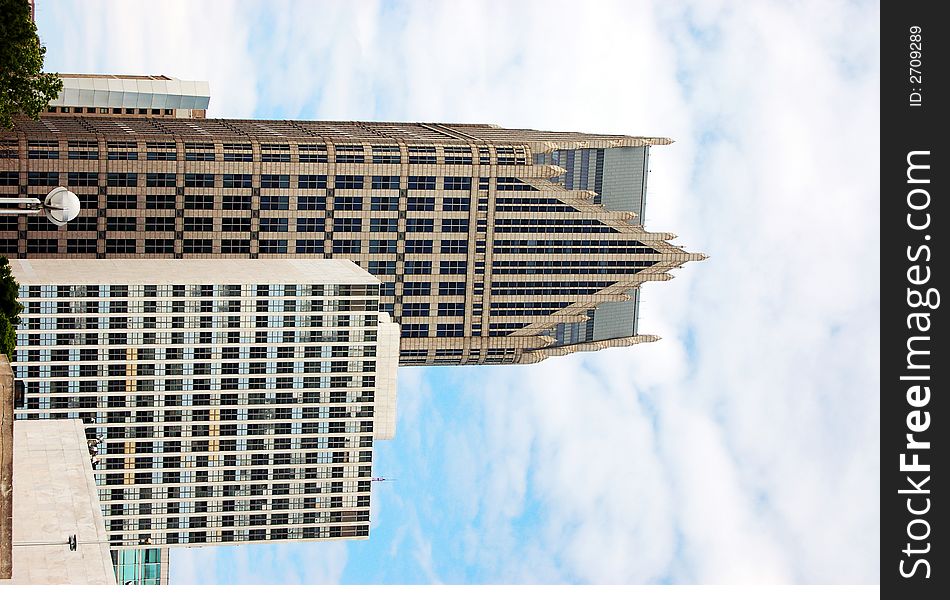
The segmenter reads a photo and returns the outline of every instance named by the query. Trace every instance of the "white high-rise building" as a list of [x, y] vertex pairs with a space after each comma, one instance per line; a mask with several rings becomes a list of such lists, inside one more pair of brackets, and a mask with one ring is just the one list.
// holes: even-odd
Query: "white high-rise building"
[[395, 425], [395, 376], [399, 350], [399, 329], [379, 308], [379, 281], [348, 260], [67, 260], [12, 259], [12, 271], [20, 286], [21, 316], [14, 367], [26, 386], [25, 401], [14, 409], [18, 419], [82, 418], [93, 451], [98, 491], [111, 547], [160, 547], [368, 536], [373, 439], [392, 438]]

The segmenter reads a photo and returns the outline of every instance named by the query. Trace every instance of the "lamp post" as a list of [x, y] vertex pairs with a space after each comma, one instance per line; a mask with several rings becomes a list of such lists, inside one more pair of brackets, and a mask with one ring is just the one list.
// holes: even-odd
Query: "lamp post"
[[63, 226], [77, 216], [80, 211], [80, 202], [76, 194], [61, 186], [55, 188], [48, 193], [43, 201], [36, 198], [0, 198], [0, 215], [35, 215], [44, 214], [50, 222], [59, 227]]

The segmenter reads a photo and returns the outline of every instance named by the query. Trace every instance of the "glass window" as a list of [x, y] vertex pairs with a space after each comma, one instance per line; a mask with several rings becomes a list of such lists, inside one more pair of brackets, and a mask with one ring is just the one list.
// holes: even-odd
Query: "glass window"
[[289, 196], [262, 196], [260, 199], [260, 210], [289, 210]]
[[251, 227], [251, 219], [247, 217], [222, 217], [222, 231], [229, 232], [243, 232], [250, 231]]
[[336, 175], [334, 184], [336, 189], [362, 189], [364, 184], [364, 178], [360, 175]]
[[223, 188], [248, 188], [252, 187], [252, 178], [251, 174], [224, 174], [222, 180]]
[[404, 317], [427, 317], [430, 313], [430, 305], [427, 303], [404, 303], [402, 313]]
[[445, 324], [441, 323], [437, 325], [437, 337], [463, 337], [463, 324], [460, 323], [456, 324]]
[[333, 240], [333, 253], [342, 253], [359, 254], [361, 251], [361, 244], [360, 240]]
[[398, 197], [373, 197], [371, 200], [371, 210], [376, 211], [394, 211], [398, 210]]
[[441, 225], [441, 231], [449, 233], [460, 233], [469, 231], [469, 219], [443, 219]]
[[184, 220], [184, 230], [191, 232], [208, 232], [213, 231], [213, 218], [209, 217], [186, 217]]
[[362, 221], [360, 218], [336, 218], [334, 221], [334, 231], [339, 232], [357, 232], [361, 231]]
[[[98, 185], [98, 174], [94, 172], [71, 172], [68, 174], [67, 181], [69, 186], [94, 186]], [[0, 185], [4, 185], [2, 174], [0, 174]], [[12, 185], [16, 185], [15, 181]]]
[[145, 219], [145, 231], [175, 231], [175, 217], [159, 217], [147, 216]]
[[436, 178], [429, 176], [409, 176], [408, 190], [435, 190], [436, 182]]
[[156, 195], [150, 194], [146, 196], [146, 209], [176, 209], [176, 195]]
[[267, 232], [288, 232], [288, 219], [284, 218], [260, 218], [260, 231]]
[[464, 295], [466, 286], [465, 282], [439, 282], [439, 296], [458, 295]]
[[221, 252], [225, 254], [246, 254], [250, 252], [250, 241], [245, 239], [224, 239], [221, 243]]
[[372, 176], [372, 189], [392, 189], [399, 190], [399, 175], [395, 176]]
[[175, 187], [176, 183], [176, 177], [174, 173], [146, 173], [146, 187]]
[[214, 196], [208, 195], [186, 195], [184, 198], [184, 208], [191, 210], [214, 210]]
[[409, 197], [407, 200], [407, 210], [414, 211], [435, 211], [435, 198], [429, 197]]
[[432, 240], [406, 240], [406, 253], [432, 253], [432, 247], [433, 243]]
[[199, 187], [210, 188], [214, 187], [214, 175], [210, 173], [186, 173], [184, 179], [186, 187]]
[[265, 174], [261, 176], [261, 188], [290, 188], [290, 175], [281, 175]]
[[444, 190], [471, 190], [471, 177], [444, 177]]
[[468, 249], [468, 240], [441, 240], [441, 252], [444, 254], [467, 253]]
[[303, 240], [296, 240], [296, 254], [311, 254], [322, 253], [324, 247], [323, 240], [315, 240], [311, 239]]
[[112, 231], [136, 231], [136, 217], [107, 217], [107, 230]]
[[461, 274], [465, 274], [467, 270], [467, 263], [464, 261], [440, 261], [440, 274], [446, 274], [450, 275]]
[[145, 239], [145, 253], [150, 254], [170, 254], [174, 252], [174, 240], [170, 239]]
[[370, 240], [369, 245], [369, 253], [390, 254], [395, 254], [397, 251], [397, 240], [393, 239], [391, 240]]
[[465, 304], [460, 302], [458, 303], [438, 303], [438, 316], [464, 316], [465, 312]]
[[55, 187], [55, 186], [59, 185], [59, 172], [34, 172], [32, 171], [28, 173], [28, 185], [33, 186]]
[[208, 239], [185, 239], [183, 245], [183, 249], [184, 253], [197, 254], [199, 253], [204, 254], [209, 254], [213, 251], [212, 244], [212, 240]]
[[106, 196], [106, 205], [107, 209], [137, 209], [137, 195], [119, 195], [111, 194]]
[[404, 267], [405, 274], [410, 275], [414, 275], [431, 274], [432, 268], [431, 261], [419, 261], [412, 260], [404, 262]]
[[436, 164], [436, 148], [429, 146], [409, 146], [409, 164]]
[[327, 175], [298, 175], [298, 188], [305, 189], [323, 189], [327, 187]]
[[374, 275], [394, 275], [396, 272], [396, 261], [369, 261], [368, 271]]
[[443, 211], [463, 211], [468, 212], [470, 208], [470, 198], [443, 198]]
[[398, 219], [392, 218], [373, 218], [370, 222], [370, 232], [397, 232], [398, 228]]
[[356, 197], [339, 197], [339, 196], [334, 199], [334, 210], [362, 210], [362, 198]]
[[407, 338], [421, 338], [428, 337], [428, 324], [406, 323], [402, 323], [402, 337]]
[[411, 281], [406, 283], [405, 281], [403, 291], [405, 296], [423, 296], [431, 294], [431, 282], [426, 282]]
[[324, 231], [325, 221], [323, 218], [298, 218], [296, 222], [296, 231], [301, 232], [320, 232]]
[[406, 220], [406, 232], [433, 232], [433, 219], [427, 218], [411, 218]]
[[259, 243], [260, 252], [264, 254], [283, 254], [287, 253], [287, 240], [260, 240]]
[[326, 198], [321, 196], [302, 196], [297, 198], [297, 210], [326, 210]]

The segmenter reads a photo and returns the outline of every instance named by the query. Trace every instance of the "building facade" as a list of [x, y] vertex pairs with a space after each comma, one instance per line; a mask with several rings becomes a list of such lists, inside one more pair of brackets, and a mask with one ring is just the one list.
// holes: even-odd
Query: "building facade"
[[0, 253], [19, 258], [347, 258], [382, 280], [382, 306], [402, 327], [401, 364], [498, 364], [535, 362], [551, 356], [655, 340], [637, 331], [637, 297], [642, 283], [670, 279], [669, 271], [702, 256], [669, 243], [674, 235], [644, 231], [642, 221], [649, 147], [669, 143], [668, 139], [504, 129], [489, 125], [165, 119], [70, 116], [18, 121], [15, 131], [0, 135], [0, 194], [41, 195], [57, 184], [77, 192], [84, 206], [81, 216], [61, 230], [34, 217], [0, 217]]
[[[85, 426], [109, 542], [114, 550], [217, 544], [368, 537], [373, 439], [391, 438], [395, 428], [395, 374], [398, 358], [398, 328], [379, 308], [379, 281], [347, 260], [248, 261], [244, 260], [11, 260], [13, 274], [20, 284], [21, 316], [14, 367], [26, 386], [25, 401], [14, 408], [17, 419], [81, 419]], [[136, 563], [127, 557], [116, 564]]]
[[128, 548], [112, 551], [112, 558], [115, 568], [116, 581], [120, 585], [167, 585], [169, 581], [169, 550], [150, 546], [150, 548]]
[[207, 81], [186, 81], [166, 76], [67, 74], [60, 74], [64, 88], [41, 115], [66, 115], [92, 117], [100, 116], [121, 115], [127, 118], [148, 118], [157, 119], [180, 118], [204, 118], [210, 102], [210, 87]]
[[[0, 584], [68, 584], [79, 585], [116, 583], [107, 532], [101, 511], [82, 423], [75, 418], [52, 421], [18, 421], [14, 424], [12, 540], [12, 578], [0, 578]], [[75, 536], [75, 546], [71, 549], [69, 541], [70, 536]]]

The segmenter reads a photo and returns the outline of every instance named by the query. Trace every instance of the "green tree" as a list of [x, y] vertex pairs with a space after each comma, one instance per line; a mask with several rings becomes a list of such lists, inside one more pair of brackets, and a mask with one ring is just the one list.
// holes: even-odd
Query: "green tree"
[[23, 310], [23, 306], [18, 302], [19, 286], [12, 273], [8, 258], [0, 255], [0, 353], [5, 354], [12, 360], [16, 341], [16, 327], [20, 322], [19, 313]]
[[16, 344], [16, 330], [4, 314], [0, 314], [0, 354], [4, 354], [11, 360], [13, 360], [13, 354]]
[[40, 44], [35, 25], [31, 18], [28, 0], [0, 0], [0, 128], [11, 129], [13, 116], [22, 113], [34, 118], [62, 91], [63, 83], [57, 74], [42, 73], [43, 63], [46, 48]]

